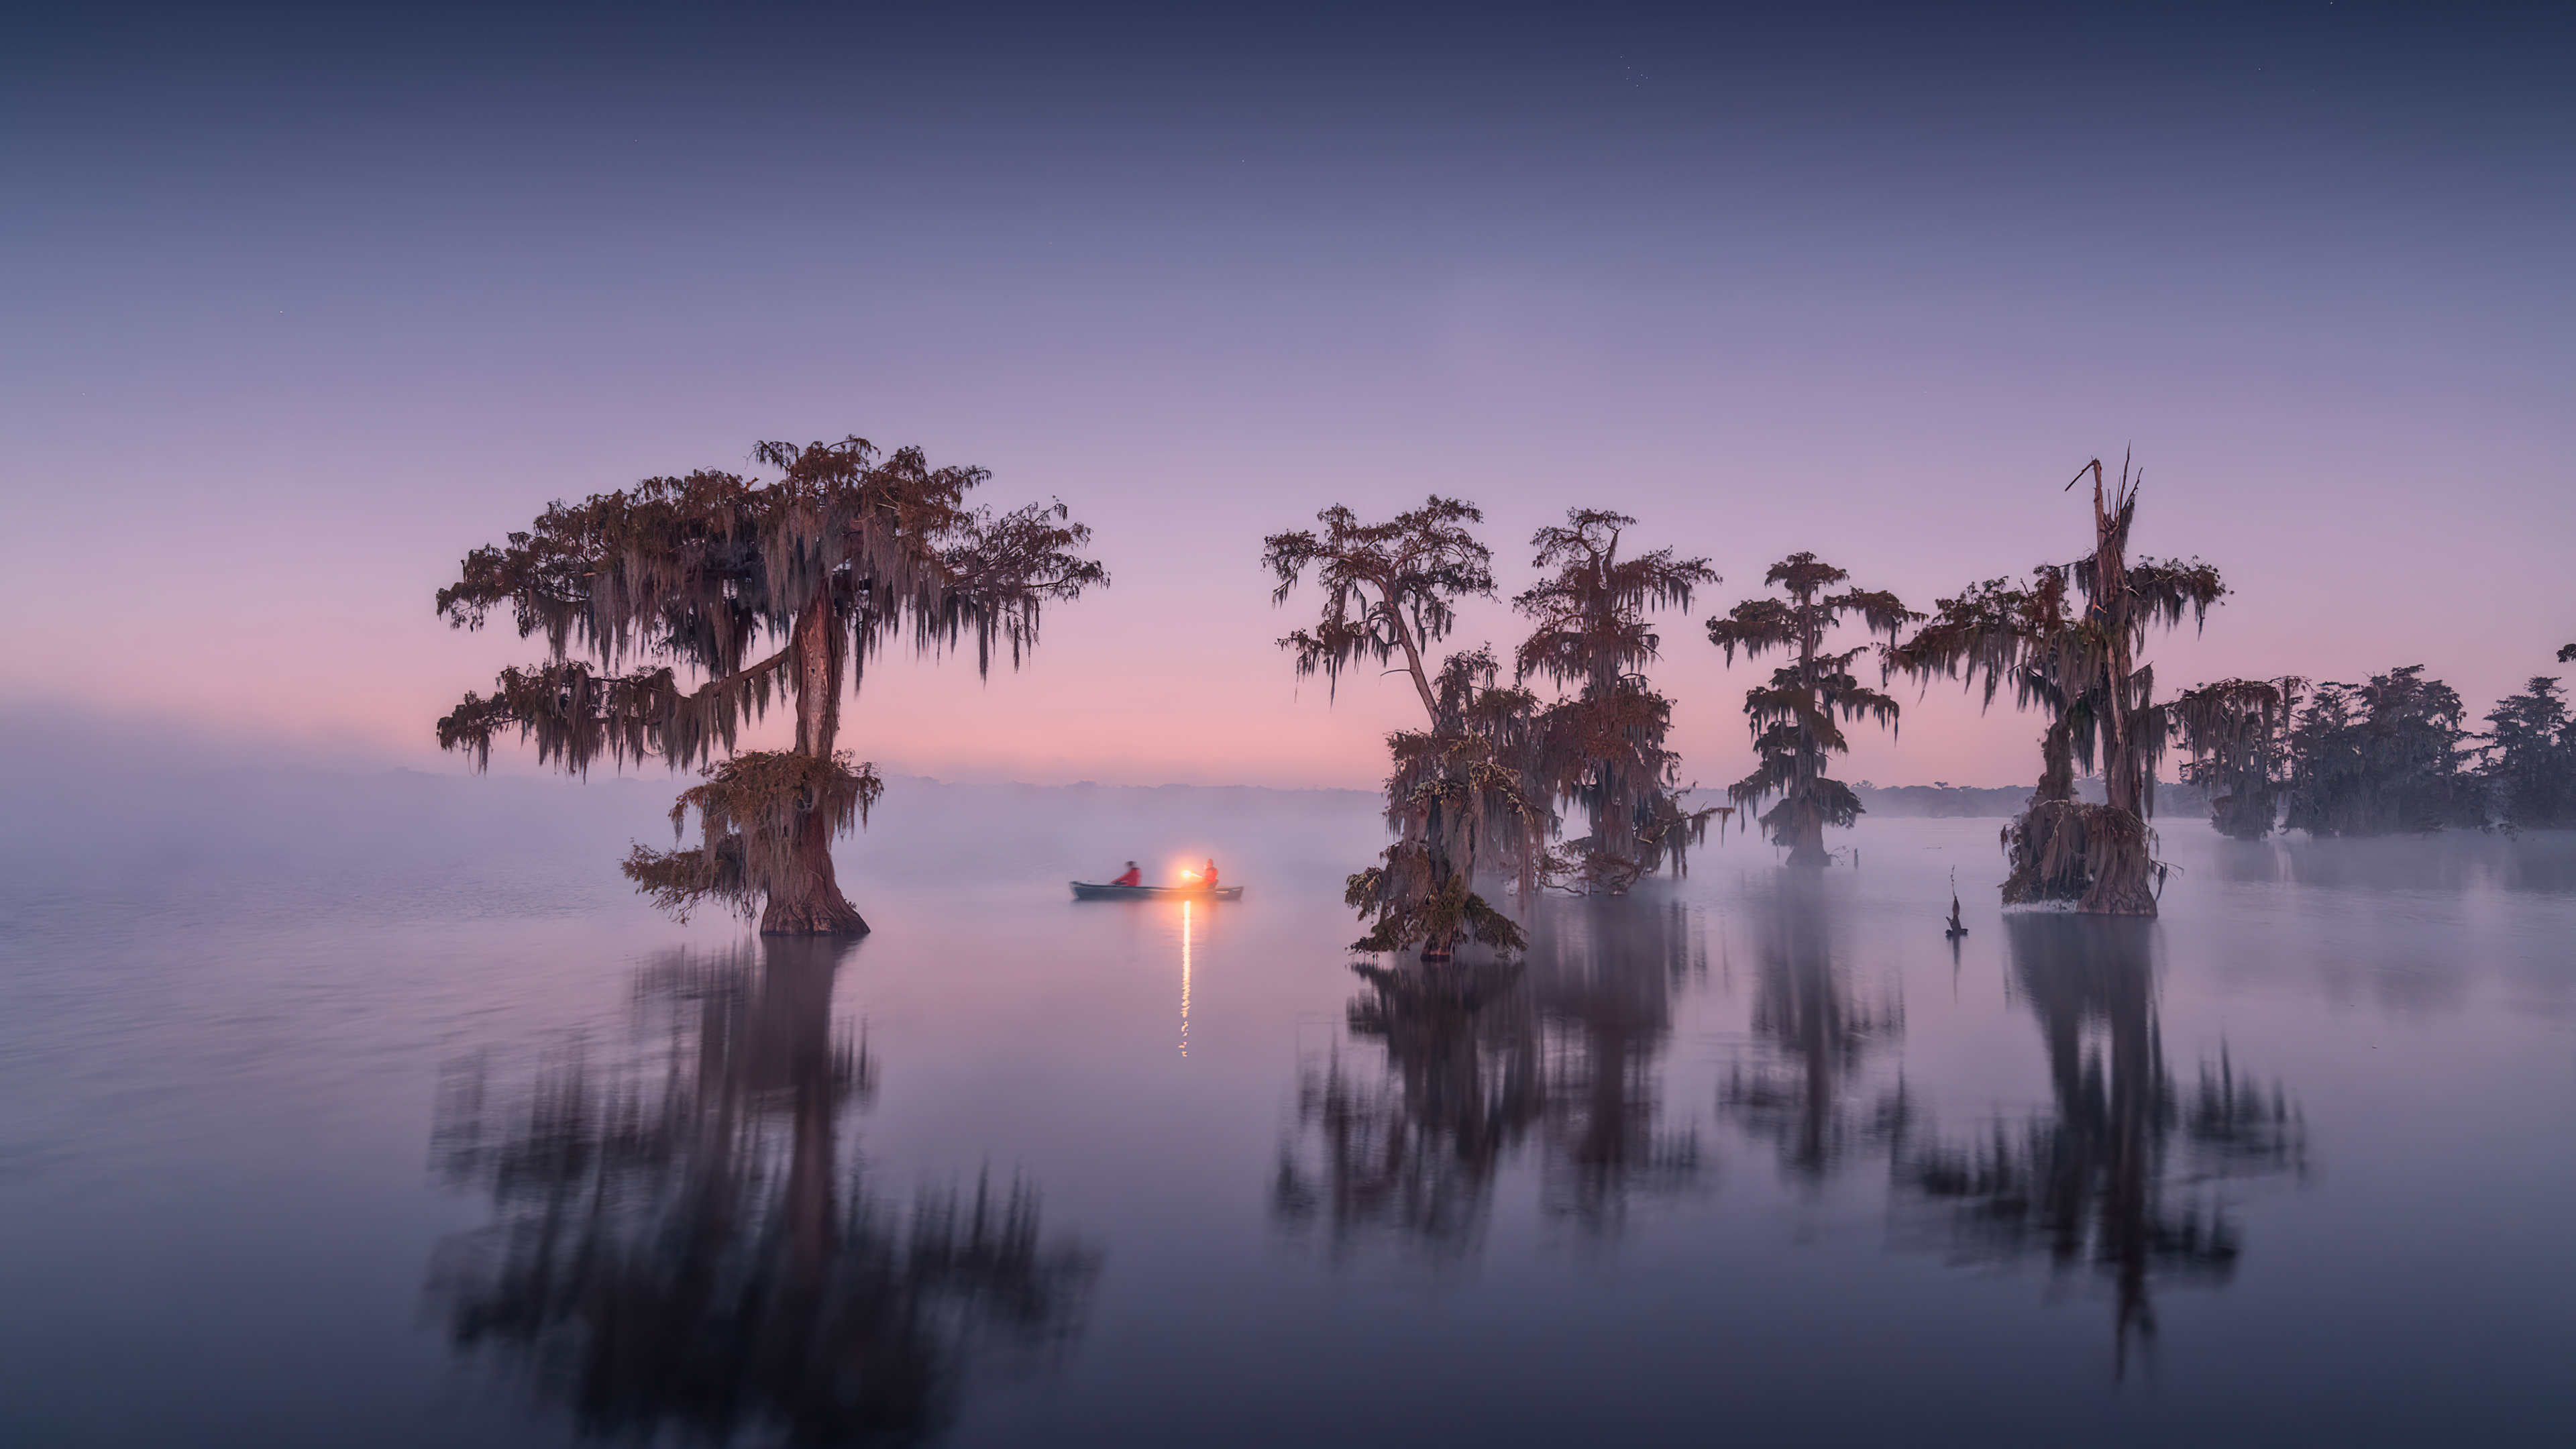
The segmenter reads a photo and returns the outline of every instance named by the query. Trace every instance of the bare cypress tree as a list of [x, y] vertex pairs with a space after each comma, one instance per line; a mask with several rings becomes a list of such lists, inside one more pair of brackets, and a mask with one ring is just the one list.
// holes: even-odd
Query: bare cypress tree
[[[2175, 626], [2186, 611], [2199, 623], [2227, 591], [2216, 569], [2196, 560], [2127, 559], [2127, 542], [2136, 507], [2138, 478], [2125, 465], [2120, 486], [2108, 490], [2098, 458], [2066, 486], [2093, 475], [2094, 551], [2074, 564], [2042, 566], [2026, 590], [1993, 579], [1942, 601], [1923, 630], [1885, 655], [1889, 668], [1923, 678], [1938, 674], [1983, 678], [1987, 704], [2008, 680], [2019, 704], [2049, 709], [2041, 778], [2028, 808], [2004, 833], [2012, 871], [2002, 891], [2007, 904], [2067, 899], [2089, 913], [2154, 915], [2156, 870], [2145, 819], [2152, 812], [2154, 772], [2172, 729], [2166, 708], [2153, 703], [2153, 669], [2137, 660], [2151, 625]], [[2074, 799], [2074, 766], [2098, 761], [2103, 769], [2107, 802], [2089, 806]], [[2085, 599], [2080, 612], [2070, 607], [2076, 591]]]
[[[837, 886], [829, 844], [864, 816], [882, 787], [872, 768], [837, 747], [841, 701], [884, 642], [906, 637], [918, 653], [935, 656], [972, 638], [980, 674], [1004, 648], [1014, 667], [1037, 641], [1042, 607], [1107, 581], [1101, 565], [1074, 553], [1090, 536], [1057, 502], [996, 514], [965, 501], [990, 475], [980, 467], [931, 467], [917, 448], [885, 455], [853, 436], [832, 444], [759, 443], [752, 456], [782, 475], [764, 483], [713, 470], [653, 479], [574, 504], [556, 503], [503, 546], [476, 548], [435, 602], [454, 628], [481, 628], [491, 610], [507, 605], [521, 636], [544, 635], [546, 661], [502, 672], [491, 697], [471, 693], [437, 725], [440, 744], [487, 767], [495, 734], [508, 729], [535, 743], [540, 761], [580, 774], [602, 759], [705, 766], [703, 782], [682, 793], [671, 814], [676, 836], [693, 809], [702, 821], [700, 845], [661, 853], [637, 846], [624, 872], [675, 915], [711, 899], [759, 919], [763, 934], [856, 935], [868, 927]], [[790, 750], [733, 752], [740, 727], [780, 701], [792, 704], [797, 728]], [[705, 681], [684, 691], [683, 671]]]
[[1524, 943], [1520, 926], [1473, 892], [1474, 876], [1483, 865], [1512, 868], [1525, 895], [1535, 887], [1550, 819], [1508, 763], [1530, 704], [1526, 693], [1494, 688], [1495, 662], [1484, 650], [1453, 656], [1434, 674], [1425, 652], [1454, 627], [1456, 600], [1492, 593], [1491, 552], [1469, 530], [1483, 515], [1472, 504], [1436, 496], [1385, 523], [1368, 524], [1339, 504], [1317, 514], [1325, 529], [1284, 532], [1265, 539], [1263, 564], [1277, 579], [1273, 603], [1283, 603], [1310, 567], [1325, 595], [1320, 621], [1281, 640], [1301, 677], [1321, 672], [1335, 688], [1342, 668], [1365, 659], [1384, 665], [1399, 656], [1425, 710], [1427, 730], [1391, 733], [1387, 817], [1398, 838], [1378, 865], [1350, 876], [1345, 898], [1373, 927], [1353, 949], [1392, 952], [1421, 942], [1423, 961], [1447, 961], [1462, 938], [1513, 951]]
[[1860, 683], [1849, 668], [1867, 644], [1834, 653], [1822, 652], [1823, 638], [1848, 614], [1858, 614], [1869, 632], [1894, 638], [1904, 624], [1924, 617], [1907, 611], [1892, 592], [1853, 590], [1828, 595], [1822, 591], [1849, 578], [1847, 572], [1802, 551], [1771, 566], [1764, 583], [1781, 586], [1790, 598], [1747, 600], [1707, 624], [1710, 641], [1724, 650], [1731, 665], [1739, 647], [1750, 658], [1775, 649], [1796, 655], [1765, 684], [1747, 692], [1745, 708], [1759, 763], [1755, 772], [1728, 788], [1731, 799], [1747, 808], [1774, 794], [1780, 801], [1760, 819], [1775, 841], [1789, 845], [1791, 867], [1821, 869], [1829, 860], [1822, 843], [1825, 826], [1850, 827], [1863, 809], [1850, 787], [1823, 774], [1830, 756], [1850, 749], [1839, 723], [1867, 716], [1892, 727], [1900, 715], [1897, 701]]
[[1620, 558], [1621, 532], [1636, 520], [1604, 510], [1572, 509], [1564, 527], [1543, 527], [1533, 537], [1534, 567], [1558, 572], [1513, 600], [1535, 626], [1515, 655], [1516, 677], [1539, 675], [1578, 692], [1540, 711], [1531, 731], [1533, 756], [1527, 775], [1532, 786], [1584, 811], [1590, 834], [1565, 844], [1562, 865], [1580, 891], [1619, 894], [1669, 861], [1676, 873], [1685, 872], [1688, 846], [1704, 841], [1709, 821], [1732, 813], [1728, 806], [1683, 810], [1678, 797], [1678, 755], [1665, 748], [1672, 702], [1651, 687], [1641, 670], [1659, 653], [1660, 637], [1644, 620], [1649, 607], [1690, 608], [1695, 587], [1719, 581], [1706, 558], [1678, 559], [1670, 547]]
[[2190, 759], [2182, 771], [2184, 779], [2208, 791], [2213, 828], [2236, 839], [2260, 840], [2274, 829], [2287, 779], [2287, 727], [2304, 679], [2288, 677], [2270, 681], [2229, 679], [2184, 692], [2173, 701], [2169, 712]]

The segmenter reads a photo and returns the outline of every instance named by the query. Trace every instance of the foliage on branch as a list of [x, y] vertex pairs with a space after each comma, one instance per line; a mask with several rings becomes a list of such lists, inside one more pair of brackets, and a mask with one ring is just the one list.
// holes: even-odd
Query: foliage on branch
[[1492, 593], [1491, 552], [1468, 529], [1483, 520], [1474, 504], [1432, 495], [1423, 506], [1379, 524], [1363, 524], [1349, 508], [1337, 504], [1317, 514], [1325, 529], [1284, 532], [1265, 538], [1263, 564], [1275, 577], [1274, 604], [1283, 604], [1310, 567], [1326, 598], [1316, 626], [1295, 630], [1279, 643], [1293, 652], [1299, 678], [1322, 672], [1333, 689], [1343, 668], [1364, 659], [1384, 666], [1401, 652], [1427, 712], [1437, 713], [1423, 655], [1455, 626], [1455, 601]]
[[[925, 655], [973, 643], [980, 673], [1004, 650], [1015, 668], [1036, 641], [1044, 603], [1071, 599], [1107, 578], [1101, 565], [1074, 553], [1091, 535], [1056, 502], [1000, 513], [968, 506], [964, 496], [990, 476], [980, 467], [931, 468], [917, 448], [882, 457], [862, 438], [831, 444], [760, 443], [753, 456], [783, 473], [769, 484], [704, 470], [548, 508], [531, 529], [467, 555], [457, 582], [438, 591], [435, 606], [454, 628], [478, 629], [503, 608], [522, 637], [543, 635], [549, 663], [504, 673], [490, 698], [473, 695], [439, 723], [442, 748], [468, 750], [484, 765], [495, 731], [515, 727], [549, 762], [578, 773], [604, 755], [617, 763], [656, 755], [687, 767], [731, 746], [738, 725], [817, 684], [839, 684], [839, 660], [858, 673], [886, 641], [905, 637]], [[824, 629], [835, 666], [829, 680], [798, 679], [793, 648], [755, 657], [761, 645], [787, 642], [801, 624]], [[708, 682], [683, 693], [674, 670], [694, 671]]]

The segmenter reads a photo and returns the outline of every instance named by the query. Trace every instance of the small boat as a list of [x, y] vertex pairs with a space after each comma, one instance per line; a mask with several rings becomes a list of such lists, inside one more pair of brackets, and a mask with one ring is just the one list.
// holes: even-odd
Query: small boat
[[1129, 886], [1113, 884], [1096, 884], [1076, 881], [1069, 883], [1075, 900], [1141, 900], [1175, 898], [1198, 898], [1224, 900], [1239, 900], [1243, 890], [1241, 886], [1208, 888], [1198, 887]]

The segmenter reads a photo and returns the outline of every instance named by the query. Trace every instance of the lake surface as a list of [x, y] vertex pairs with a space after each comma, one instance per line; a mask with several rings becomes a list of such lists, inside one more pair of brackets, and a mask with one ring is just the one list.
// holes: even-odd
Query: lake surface
[[[1788, 878], [1769, 846], [1734, 838], [1627, 900], [1543, 902], [1524, 966], [1421, 982], [1354, 971], [1338, 880], [1381, 844], [1363, 794], [897, 786], [841, 860], [874, 933], [850, 948], [759, 941], [727, 919], [669, 923], [614, 876], [627, 837], [656, 838], [667, 783], [230, 776], [21, 835], [0, 866], [0, 1442], [11, 1446], [935, 1442], [950, 1444], [2566, 1444], [2576, 1406], [2576, 839], [2548, 836], [2232, 845], [2190, 820], [2160, 822], [2174, 874], [2153, 924], [1999, 912], [1997, 820], [1866, 820], [1822, 879]], [[1063, 882], [1214, 853], [1241, 902], [1073, 904]], [[1954, 949], [1939, 930], [1954, 869], [1971, 933]]]

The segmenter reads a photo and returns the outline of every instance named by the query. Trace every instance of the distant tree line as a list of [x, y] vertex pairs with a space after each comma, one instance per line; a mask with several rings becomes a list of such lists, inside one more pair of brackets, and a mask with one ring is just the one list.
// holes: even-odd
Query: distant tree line
[[[2486, 732], [2471, 731], [2459, 694], [2440, 680], [2423, 678], [2425, 665], [2408, 665], [2373, 675], [2365, 683], [2227, 680], [2192, 691], [2178, 700], [2181, 734], [2190, 758], [2183, 777], [2210, 789], [2214, 828], [2240, 839], [2259, 839], [2277, 829], [2300, 829], [2319, 836], [2362, 836], [2501, 824], [2512, 829], [2576, 828], [2576, 729], [2557, 678], [2537, 675], [2485, 715]], [[2576, 657], [2572, 645], [2559, 658]]]

